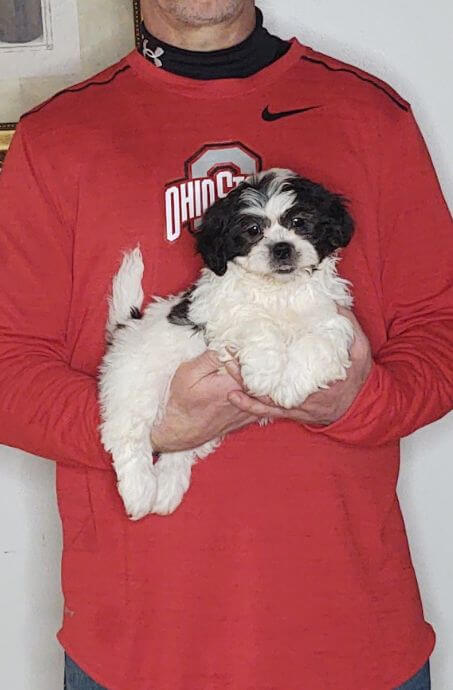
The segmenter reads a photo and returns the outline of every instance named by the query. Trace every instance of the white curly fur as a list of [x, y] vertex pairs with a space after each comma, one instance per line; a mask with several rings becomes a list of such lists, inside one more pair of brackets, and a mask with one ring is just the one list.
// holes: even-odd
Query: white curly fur
[[[347, 282], [336, 274], [336, 258], [331, 256], [323, 260], [315, 272], [304, 271], [293, 281], [266, 280], [231, 261], [223, 277], [204, 268], [191, 296], [190, 319], [205, 326], [204, 332], [196, 332], [188, 326], [174, 325], [166, 319], [172, 307], [181, 300], [181, 295], [155, 300], [149, 304], [140, 320], [129, 318], [131, 306], [140, 308], [143, 298], [141, 284], [144, 267], [140, 250], [136, 248], [125, 255], [120, 269], [114, 280], [107, 330], [112, 340], [101, 366], [100, 397], [102, 417], [101, 436], [104, 446], [112, 455], [120, 492], [128, 515], [136, 521], [149, 513], [166, 514], [176, 510], [189, 486], [191, 469], [197, 459], [207, 456], [222, 440], [216, 439], [190, 451], [162, 454], [156, 464], [152, 465], [151, 428], [163, 415], [172, 377], [180, 364], [203, 353], [208, 347], [217, 351], [223, 360], [231, 359], [227, 349], [237, 354], [246, 388], [254, 395], [269, 395], [278, 405], [288, 408], [300, 405], [311, 393], [346, 377], [353, 334], [351, 322], [337, 312], [336, 305], [351, 306]], [[126, 327], [114, 329], [118, 322]]]

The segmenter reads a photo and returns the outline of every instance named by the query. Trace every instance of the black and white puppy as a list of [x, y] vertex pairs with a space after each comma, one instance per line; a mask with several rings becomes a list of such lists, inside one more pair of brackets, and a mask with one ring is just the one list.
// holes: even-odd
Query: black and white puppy
[[192, 450], [163, 454], [153, 466], [150, 430], [164, 413], [172, 377], [181, 363], [202, 354], [209, 346], [226, 362], [235, 353], [247, 391], [256, 396], [270, 396], [276, 404], [288, 409], [299, 405], [312, 393], [346, 377], [353, 334], [351, 322], [337, 312], [337, 305], [351, 306], [348, 283], [336, 274], [337, 250], [348, 245], [353, 233], [353, 223], [342, 197], [288, 170], [274, 169], [249, 178], [225, 198], [217, 201], [205, 214], [195, 240], [206, 265], [196, 283], [186, 293], [152, 301], [142, 313], [143, 294], [141, 285], [144, 268], [139, 248], [126, 253], [114, 281], [107, 327], [109, 346], [100, 370], [101, 436], [105, 448], [112, 454], [120, 493], [129, 516], [136, 520], [149, 513], [168, 514], [175, 510], [189, 486], [192, 464], [209, 454], [222, 440], [218, 438]]

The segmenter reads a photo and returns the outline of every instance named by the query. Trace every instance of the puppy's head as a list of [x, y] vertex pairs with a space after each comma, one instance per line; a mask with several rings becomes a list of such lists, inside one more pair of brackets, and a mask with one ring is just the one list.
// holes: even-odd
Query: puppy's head
[[227, 269], [228, 262], [232, 261], [250, 272], [280, 281], [286, 281], [313, 270], [328, 256], [340, 248], [348, 245], [353, 233], [354, 225], [343, 198], [330, 192], [321, 185], [301, 177], [289, 170], [273, 169], [249, 178], [224, 198], [217, 201], [206, 212], [196, 237], [197, 247], [208, 267], [218, 275], [223, 275]]

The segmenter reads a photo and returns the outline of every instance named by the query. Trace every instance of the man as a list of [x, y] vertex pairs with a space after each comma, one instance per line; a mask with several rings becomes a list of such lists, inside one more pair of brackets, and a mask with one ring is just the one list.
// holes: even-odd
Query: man
[[[298, 44], [268, 35], [251, 0], [145, 0], [142, 50], [83, 84], [63, 92], [22, 118], [1, 179], [2, 229], [1, 240], [0, 441], [57, 461], [58, 498], [64, 533], [63, 573], [64, 621], [58, 637], [67, 653], [67, 689], [155, 690], [271, 690], [426, 690], [429, 686], [428, 658], [434, 646], [434, 632], [425, 622], [396, 495], [400, 438], [446, 413], [453, 404], [452, 224], [427, 152], [408, 106], [386, 83]], [[240, 387], [240, 371], [232, 364], [229, 374], [217, 375], [217, 357], [211, 352], [181, 366], [174, 378], [164, 421], [153, 432], [153, 446], [164, 452], [187, 448], [224, 433], [228, 436], [216, 454], [194, 468], [192, 485], [180, 508], [169, 517], [150, 516], [138, 522], [127, 521], [116, 488], [110, 459], [99, 444], [96, 372], [103, 352], [107, 296], [123, 250], [140, 243], [145, 262], [145, 294], [172, 294], [188, 286], [199, 270], [191, 231], [204, 208], [250, 173], [273, 166], [288, 167], [347, 196], [358, 229], [339, 266], [354, 287], [356, 336], [348, 379], [310, 397], [300, 409], [287, 412], [248, 397]], [[263, 429], [253, 422], [262, 414], [274, 416], [275, 423]]]

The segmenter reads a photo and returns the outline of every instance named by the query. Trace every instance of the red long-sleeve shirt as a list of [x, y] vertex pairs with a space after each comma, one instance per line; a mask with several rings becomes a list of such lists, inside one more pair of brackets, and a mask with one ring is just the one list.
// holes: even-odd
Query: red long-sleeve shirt
[[[389, 690], [411, 677], [431, 653], [435, 635], [424, 619], [396, 493], [400, 438], [450, 410], [453, 397], [453, 226], [427, 152], [408, 105], [385, 84], [364, 73], [293, 42], [288, 54], [250, 78], [200, 82], [166, 73], [134, 53], [91, 80], [66, 91], [22, 119], [0, 178], [0, 441], [57, 461], [58, 502], [64, 530], [63, 575], [65, 614], [59, 638], [67, 651], [94, 679], [111, 690], [353, 690]], [[194, 468], [192, 485], [180, 508], [170, 516], [128, 521], [117, 493], [111, 461], [99, 442], [96, 372], [105, 347], [104, 335], [109, 289], [123, 251], [140, 243], [145, 262], [145, 293], [166, 295], [186, 288], [200, 268], [190, 228], [206, 206], [253, 171], [276, 166], [290, 168], [349, 197], [357, 229], [339, 267], [353, 285], [355, 312], [371, 342], [375, 361], [371, 374], [349, 411], [330, 427], [311, 429], [283, 420], [264, 428], [252, 426], [230, 435], [214, 454]]]

